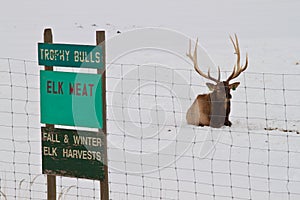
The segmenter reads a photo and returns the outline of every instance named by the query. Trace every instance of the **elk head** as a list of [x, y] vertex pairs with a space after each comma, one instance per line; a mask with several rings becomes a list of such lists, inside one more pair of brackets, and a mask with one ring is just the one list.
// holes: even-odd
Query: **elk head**
[[197, 58], [197, 52], [198, 38], [197, 40], [193, 56], [191, 50], [191, 40], [189, 46], [189, 51], [186, 55], [192, 60], [194, 67], [195, 71], [201, 76], [215, 83], [206, 83], [207, 87], [212, 91], [211, 93], [198, 95], [197, 97], [189, 109], [186, 116], [187, 122], [189, 124], [200, 126], [220, 127], [224, 125], [229, 126], [232, 124], [229, 120], [230, 108], [230, 101], [231, 97], [230, 91], [236, 89], [240, 83], [238, 82], [230, 83], [230, 81], [238, 77], [241, 73], [247, 69], [248, 63], [248, 55], [246, 55], [246, 61], [244, 66], [240, 66], [240, 52], [238, 39], [235, 34], [235, 41], [230, 35], [230, 38], [235, 50], [235, 54], [237, 55], [237, 59], [236, 63], [233, 68], [233, 71], [229, 77], [224, 81], [220, 81], [220, 69], [218, 66], [218, 74], [217, 78], [212, 77], [209, 69], [207, 74], [203, 73], [199, 68]]

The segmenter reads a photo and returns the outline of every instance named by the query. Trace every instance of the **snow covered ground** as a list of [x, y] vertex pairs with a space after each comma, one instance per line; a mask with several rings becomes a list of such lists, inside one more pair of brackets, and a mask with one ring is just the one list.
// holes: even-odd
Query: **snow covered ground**
[[[41, 173], [39, 106], [39, 82], [37, 61], [37, 43], [42, 41], [43, 29], [50, 26], [53, 30], [55, 42], [64, 43], [95, 44], [95, 30], [106, 30], [108, 71], [107, 75], [108, 127], [110, 199], [117, 199], [299, 199], [300, 173], [300, 138], [298, 134], [300, 129], [300, 88], [298, 82], [300, 75], [300, 39], [299, 14], [300, 2], [296, 0], [252, 0], [242, 1], [232, 0], [222, 1], [152, 1], [144, 2], [135, 0], [102, 2], [96, 1], [23, 1], [2, 1], [0, 16], [0, 168], [0, 197], [10, 199], [46, 199], [46, 179]], [[234, 125], [230, 128], [213, 129], [206, 127], [193, 127], [185, 124], [185, 112], [197, 94], [207, 92], [204, 79], [193, 72], [191, 63], [187, 59], [185, 55], [188, 45], [188, 39], [198, 37], [201, 48], [199, 54], [199, 62], [206, 72], [208, 66], [220, 66], [223, 78], [231, 72], [235, 59], [229, 37], [235, 33], [239, 36], [243, 63], [247, 51], [249, 55], [249, 69], [238, 78], [241, 84], [233, 94], [231, 119]], [[99, 185], [96, 181], [58, 178], [58, 199], [99, 199]]]

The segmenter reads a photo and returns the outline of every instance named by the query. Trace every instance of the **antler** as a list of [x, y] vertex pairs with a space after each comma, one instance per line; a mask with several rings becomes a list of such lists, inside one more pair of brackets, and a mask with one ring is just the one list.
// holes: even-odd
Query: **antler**
[[197, 51], [198, 39], [197, 37], [194, 53], [194, 55], [191, 54], [191, 40], [189, 40], [189, 51], [186, 55], [191, 59], [194, 65], [194, 68], [198, 73], [199, 74], [205, 78], [206, 78], [213, 81], [217, 83], [220, 82], [220, 69], [218, 66], [218, 79], [216, 79], [210, 76], [210, 70], [209, 68], [208, 73], [207, 75], [202, 72], [199, 68], [198, 66], [197, 55]]
[[230, 38], [235, 50], [235, 54], [237, 55], [237, 62], [234, 66], [232, 74], [230, 75], [226, 81], [228, 82], [233, 79], [239, 76], [241, 73], [242, 72], [246, 70], [248, 65], [248, 54], [246, 54], [246, 62], [244, 66], [242, 68], [240, 65], [240, 52], [238, 39], [236, 33], [235, 36], [235, 43], [232, 37], [230, 35]]

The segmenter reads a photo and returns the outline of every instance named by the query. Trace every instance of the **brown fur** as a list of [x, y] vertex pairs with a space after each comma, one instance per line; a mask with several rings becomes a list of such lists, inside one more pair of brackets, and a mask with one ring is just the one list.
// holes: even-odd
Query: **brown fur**
[[187, 123], [192, 125], [201, 126], [209, 126], [213, 127], [218, 128], [224, 125], [231, 126], [231, 122], [229, 121], [230, 107], [230, 101], [231, 97], [230, 90], [230, 85], [226, 82], [222, 82], [214, 86], [215, 88], [212, 93], [198, 95], [194, 102], [188, 110], [186, 116]]
[[199, 126], [209, 126], [210, 122], [210, 118], [211, 106], [210, 98], [208, 94], [201, 94], [203, 95], [198, 95], [197, 97], [189, 109], [188, 109], [186, 117], [188, 125], [189, 124]]

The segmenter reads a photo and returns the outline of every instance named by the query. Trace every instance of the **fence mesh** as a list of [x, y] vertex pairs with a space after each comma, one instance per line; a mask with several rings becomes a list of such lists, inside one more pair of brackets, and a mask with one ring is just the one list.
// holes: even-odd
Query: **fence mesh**
[[[233, 123], [232, 127], [215, 128], [190, 126], [186, 124], [185, 113], [198, 94], [207, 92], [204, 83], [192, 69], [173, 69], [158, 65], [112, 64], [107, 65], [107, 108], [108, 154], [110, 199], [281, 199], [300, 199], [300, 173], [300, 99], [300, 87], [296, 82], [300, 74], [245, 73], [239, 78], [240, 86], [233, 92], [232, 107], [230, 118]], [[14, 59], [0, 58], [0, 166], [0, 199], [46, 199], [46, 176], [41, 174], [41, 151], [39, 97], [39, 68], [36, 62]], [[57, 199], [99, 199], [99, 181], [62, 177], [57, 177]]]

